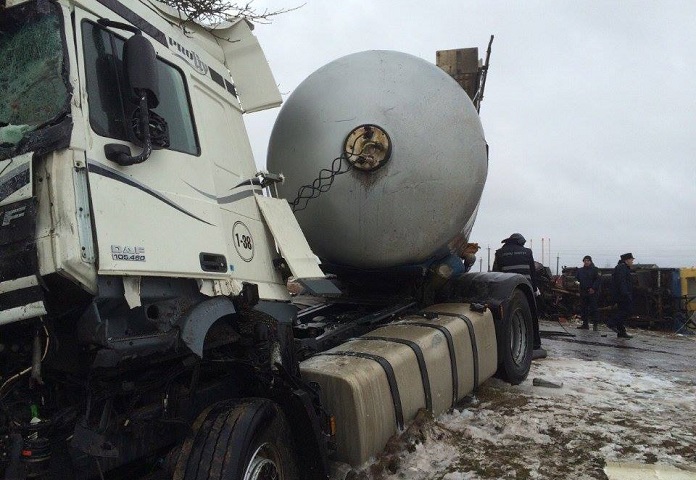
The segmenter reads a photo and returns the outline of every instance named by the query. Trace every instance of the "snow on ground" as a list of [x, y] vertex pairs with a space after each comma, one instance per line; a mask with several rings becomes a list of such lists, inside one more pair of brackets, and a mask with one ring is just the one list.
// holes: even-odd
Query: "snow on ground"
[[[411, 479], [415, 480], [534, 479], [606, 479], [605, 466], [628, 463], [657, 466], [668, 465], [689, 472], [685, 478], [696, 478], [696, 382], [654, 372], [638, 372], [608, 363], [558, 356], [551, 348], [548, 359], [533, 362], [528, 379], [516, 387], [495, 379], [488, 380], [472, 397], [468, 397], [453, 411], [433, 419], [424, 414], [398, 439], [394, 439], [381, 457], [360, 472], [359, 478], [374, 480]], [[538, 387], [531, 385], [534, 377], [563, 384], [561, 388]], [[648, 476], [639, 478], [675, 478], [660, 476]]]

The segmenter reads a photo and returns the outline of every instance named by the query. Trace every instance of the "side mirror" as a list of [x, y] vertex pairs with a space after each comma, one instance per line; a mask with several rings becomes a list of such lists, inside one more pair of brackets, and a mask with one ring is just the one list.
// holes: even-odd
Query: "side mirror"
[[128, 88], [126, 99], [138, 107], [133, 110], [135, 126], [134, 135], [141, 137], [143, 149], [139, 155], [131, 157], [130, 148], [119, 144], [107, 144], [104, 148], [106, 157], [122, 166], [127, 166], [141, 163], [148, 159], [153, 150], [153, 140], [151, 130], [151, 117], [155, 119], [161, 133], [157, 139], [159, 144], [168, 144], [168, 132], [165, 120], [149, 110], [159, 105], [158, 76], [156, 52], [152, 44], [142, 34], [140, 30], [130, 25], [102, 18], [97, 21], [101, 25], [133, 32], [135, 34], [125, 42], [123, 55], [124, 74]]
[[147, 97], [148, 108], [153, 108], [157, 107], [159, 94], [158, 87], [158, 74], [156, 54], [154, 47], [147, 38], [138, 33], [130, 38], [125, 42], [123, 54], [123, 61], [126, 80], [130, 90], [130, 100], [137, 105], [140, 101], [144, 92]]

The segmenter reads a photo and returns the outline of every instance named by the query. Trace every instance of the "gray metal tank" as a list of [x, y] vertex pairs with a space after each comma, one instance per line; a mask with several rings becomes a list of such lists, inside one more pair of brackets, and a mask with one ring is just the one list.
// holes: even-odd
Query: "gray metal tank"
[[[280, 195], [292, 202], [302, 187], [314, 184], [315, 188], [303, 188], [304, 196], [317, 198], [300, 199], [295, 214], [313, 250], [324, 262], [364, 269], [379, 269], [420, 263], [454, 251], [469, 239], [487, 174], [487, 155], [485, 138], [478, 114], [466, 93], [451, 77], [433, 64], [411, 55], [393, 51], [367, 51], [342, 57], [319, 69], [302, 82], [290, 96], [280, 111], [271, 134], [267, 162], [269, 171], [283, 173], [287, 179], [280, 189]], [[333, 160], [334, 170], [349, 171], [336, 175], [330, 174]]]

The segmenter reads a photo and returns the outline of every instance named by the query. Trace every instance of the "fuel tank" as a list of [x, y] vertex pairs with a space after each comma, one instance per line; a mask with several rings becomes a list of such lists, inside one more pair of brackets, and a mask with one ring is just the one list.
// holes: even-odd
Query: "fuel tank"
[[381, 269], [417, 264], [454, 252], [467, 241], [475, 218], [487, 173], [487, 147], [478, 113], [464, 90], [447, 74], [433, 64], [412, 55], [393, 51], [365, 51], [340, 58], [319, 69], [302, 82], [289, 97], [280, 111], [271, 134], [267, 160], [268, 170], [285, 174], [285, 181], [279, 188], [280, 195], [291, 201], [298, 221], [314, 252], [326, 263], [362, 269]]
[[497, 371], [497, 352], [495, 328], [491, 312], [473, 312], [469, 305], [451, 303], [431, 306], [416, 315], [409, 315], [325, 352], [320, 353], [299, 364], [303, 379], [319, 384], [322, 403], [335, 416], [337, 448], [335, 459], [353, 466], [359, 466], [383, 449], [389, 438], [400, 431], [414, 419], [419, 409], [427, 409], [436, 416], [448, 410]]

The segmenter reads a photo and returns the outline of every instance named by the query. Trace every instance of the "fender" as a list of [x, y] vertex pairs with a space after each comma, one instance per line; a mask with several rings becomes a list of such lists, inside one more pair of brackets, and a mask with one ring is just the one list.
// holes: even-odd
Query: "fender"
[[[531, 284], [527, 278], [520, 274], [495, 272], [487, 272], [473, 273], [469, 272], [456, 279], [447, 288], [447, 302], [479, 303], [488, 306], [492, 313], [497, 333], [505, 317], [504, 313], [508, 306], [515, 289], [521, 290], [526, 296], [532, 316], [534, 329], [538, 329], [538, 314], [537, 307]], [[498, 335], [498, 361], [501, 361], [502, 346], [500, 342], [500, 335]], [[539, 332], [535, 331], [535, 335]]]
[[181, 329], [181, 338], [191, 351], [202, 358], [205, 338], [207, 333], [210, 328], [216, 321], [224, 316], [235, 314], [236, 310], [231, 300], [227, 297], [222, 296], [218, 296], [206, 300], [197, 304], [188, 311], [178, 322]]

